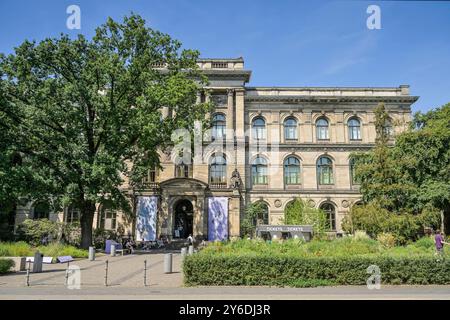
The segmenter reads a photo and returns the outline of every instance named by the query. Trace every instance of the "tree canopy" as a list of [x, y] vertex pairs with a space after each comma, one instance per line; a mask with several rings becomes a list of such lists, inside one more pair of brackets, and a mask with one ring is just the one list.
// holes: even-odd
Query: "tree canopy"
[[356, 175], [361, 182], [361, 192], [365, 203], [377, 202], [381, 207], [393, 212], [409, 212], [415, 214], [421, 213], [424, 209], [434, 208], [440, 211], [448, 229], [450, 210], [450, 103], [426, 113], [415, 113], [410, 129], [396, 136], [395, 144], [389, 143], [389, 139], [384, 135], [384, 119], [388, 115], [382, 104], [376, 109], [376, 118], [377, 136], [376, 147], [369, 153], [352, 155], [356, 160]]
[[[23, 196], [29, 199], [49, 199], [55, 207], [72, 204], [81, 209], [82, 246], [86, 247], [92, 244], [92, 224], [96, 205], [107, 199], [112, 199], [117, 208], [130, 212], [130, 202], [122, 187], [128, 179], [132, 186], [137, 185], [146, 170], [159, 164], [158, 150], [165, 148], [170, 142], [171, 133], [177, 128], [192, 128], [194, 120], [203, 119], [209, 104], [196, 104], [196, 93], [205, 80], [195, 64], [200, 53], [193, 50], [181, 50], [181, 43], [162, 33], [147, 27], [142, 17], [132, 14], [119, 23], [109, 18], [106, 23], [97, 28], [93, 39], [88, 39], [81, 35], [74, 39], [64, 35], [39, 42], [24, 41], [13, 54], [0, 56], [0, 125], [2, 132], [0, 139], [0, 200]], [[174, 116], [163, 118], [161, 111], [165, 107], [171, 109]], [[164, 71], [153, 66], [165, 65]]]

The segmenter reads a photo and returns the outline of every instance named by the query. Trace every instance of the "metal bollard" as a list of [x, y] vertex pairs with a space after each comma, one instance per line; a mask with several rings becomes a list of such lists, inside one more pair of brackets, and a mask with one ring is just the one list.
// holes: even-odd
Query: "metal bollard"
[[187, 254], [187, 249], [188, 248], [185, 247], [181, 248], [181, 256], [184, 260], [184, 258]]
[[144, 287], [148, 286], [147, 285], [147, 260], [145, 260], [144, 263]]
[[189, 248], [188, 254], [191, 255], [194, 253], [194, 249], [193, 245], [190, 245]]
[[164, 257], [164, 273], [172, 273], [172, 253], [166, 253]]
[[105, 267], [105, 274], [104, 285], [107, 286], [108, 286], [108, 260], [106, 260]]
[[30, 276], [30, 263], [32, 262], [28, 261], [28, 264], [26, 276], [26, 286], [30, 286], [29, 278]]
[[38, 251], [36, 251], [34, 255], [33, 266], [33, 273], [40, 273], [42, 272], [43, 258], [43, 254]]
[[110, 250], [110, 254], [113, 258], [116, 254], [116, 248], [115, 244], [111, 244]]
[[90, 246], [89, 249], [89, 261], [94, 261], [95, 259], [95, 248], [92, 246]]

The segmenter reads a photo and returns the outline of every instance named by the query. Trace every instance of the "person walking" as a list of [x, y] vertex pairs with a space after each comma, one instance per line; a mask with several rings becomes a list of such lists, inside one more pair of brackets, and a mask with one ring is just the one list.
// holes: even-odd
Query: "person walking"
[[434, 240], [435, 244], [436, 252], [437, 255], [442, 256], [443, 254], [444, 248], [444, 244], [450, 244], [444, 241], [443, 233], [438, 229], [437, 231], [436, 229]]
[[193, 245], [194, 244], [194, 240], [191, 234], [190, 233], [187, 239], [188, 241], [188, 245]]

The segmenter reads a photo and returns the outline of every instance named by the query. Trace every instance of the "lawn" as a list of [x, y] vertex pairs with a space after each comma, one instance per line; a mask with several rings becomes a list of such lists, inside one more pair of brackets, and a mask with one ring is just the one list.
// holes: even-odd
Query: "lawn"
[[44, 246], [33, 247], [25, 242], [0, 242], [0, 257], [15, 257], [34, 256], [35, 251], [38, 250], [46, 256], [55, 258], [59, 256], [71, 256], [74, 258], [88, 258], [88, 251], [77, 248], [69, 245], [65, 245], [57, 243], [51, 244]]

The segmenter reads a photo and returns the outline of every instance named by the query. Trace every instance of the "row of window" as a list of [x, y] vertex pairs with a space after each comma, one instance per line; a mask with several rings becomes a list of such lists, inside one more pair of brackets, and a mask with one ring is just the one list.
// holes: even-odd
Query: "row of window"
[[[227, 181], [227, 163], [225, 157], [222, 155], [213, 155], [210, 162], [209, 169], [209, 183], [213, 185], [226, 185]], [[284, 177], [284, 185], [297, 185], [301, 184], [301, 171], [300, 160], [294, 156], [289, 156], [283, 161]], [[318, 185], [334, 185], [333, 164], [332, 159], [327, 156], [321, 156], [316, 162]], [[258, 156], [252, 162], [251, 167], [252, 181], [254, 185], [268, 185], [268, 162], [263, 156]], [[187, 178], [191, 177], [192, 166], [183, 164], [175, 166], [175, 177], [180, 178]], [[354, 161], [350, 160], [349, 166], [352, 184], [357, 184], [354, 167]]]
[[[99, 212], [98, 227], [102, 229], [116, 229], [116, 211], [107, 202], [101, 206], [101, 208]], [[34, 206], [33, 215], [33, 219], [49, 219], [50, 213], [51, 212], [49, 204], [46, 202], [39, 202]], [[74, 206], [69, 206], [66, 211], [64, 215], [64, 222], [69, 223], [76, 222], [80, 220], [81, 214], [80, 210]]]
[[[296, 185], [301, 184], [300, 160], [294, 156], [290, 156], [285, 159], [283, 164], [284, 172], [284, 185]], [[317, 161], [316, 165], [317, 179], [319, 185], [334, 185], [333, 162], [328, 156], [321, 156]], [[268, 164], [266, 159], [260, 156], [258, 156], [252, 163], [252, 181], [254, 185], [264, 185], [268, 184]], [[352, 184], [358, 184], [355, 174], [355, 165], [353, 160], [350, 160], [349, 167]]]
[[[336, 212], [335, 207], [332, 203], [328, 202], [326, 202], [321, 204], [319, 208], [325, 212], [326, 216], [327, 229], [331, 231], [337, 230], [336, 229]], [[261, 202], [263, 207], [263, 211], [261, 215], [255, 219], [254, 224], [269, 224], [269, 209], [266, 203], [262, 201]], [[286, 210], [289, 206], [289, 204], [286, 204]]]
[[[214, 114], [212, 121], [212, 139], [225, 138], [226, 126], [226, 120], [224, 114]], [[283, 126], [284, 128], [284, 139], [287, 141], [294, 141], [298, 140], [298, 129], [297, 131], [298, 123], [294, 117], [289, 117], [284, 120]], [[349, 139], [351, 141], [358, 141], [362, 139], [361, 132], [361, 123], [359, 119], [355, 117], [351, 117], [347, 123]], [[252, 122], [252, 135], [254, 139], [259, 140], [266, 139], [266, 121], [261, 117], [256, 117]], [[315, 122], [317, 140], [330, 140], [329, 129], [329, 122], [325, 117], [321, 117]], [[392, 128], [390, 122], [386, 124], [386, 130], [388, 134], [392, 134]]]

